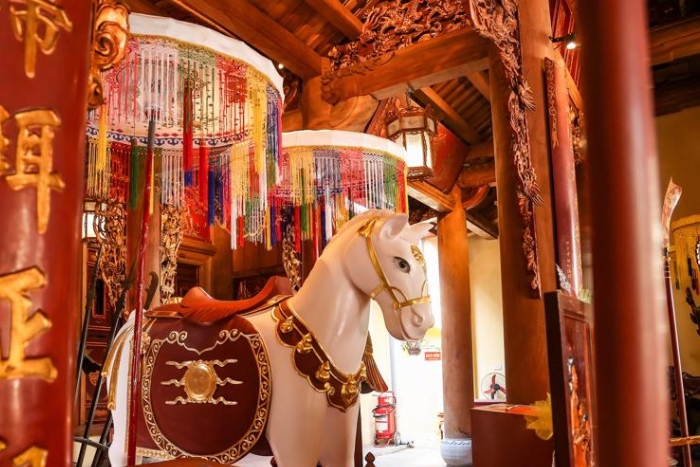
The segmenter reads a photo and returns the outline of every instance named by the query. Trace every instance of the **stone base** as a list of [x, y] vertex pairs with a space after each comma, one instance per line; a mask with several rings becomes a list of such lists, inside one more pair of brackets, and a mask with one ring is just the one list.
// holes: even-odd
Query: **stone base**
[[472, 438], [466, 438], [456, 439], [448, 438], [444, 438], [441, 443], [441, 455], [447, 466], [454, 467], [472, 467]]

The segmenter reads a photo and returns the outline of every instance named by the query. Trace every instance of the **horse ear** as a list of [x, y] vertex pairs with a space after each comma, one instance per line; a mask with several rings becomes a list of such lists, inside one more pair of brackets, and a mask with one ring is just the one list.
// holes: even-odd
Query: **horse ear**
[[408, 215], [402, 213], [398, 213], [387, 216], [381, 231], [382, 235], [385, 235], [390, 238], [399, 236], [402, 232], [408, 225]]
[[418, 223], [410, 226], [402, 235], [408, 241], [412, 244], [418, 244], [421, 239], [425, 237], [434, 226], [434, 223]]

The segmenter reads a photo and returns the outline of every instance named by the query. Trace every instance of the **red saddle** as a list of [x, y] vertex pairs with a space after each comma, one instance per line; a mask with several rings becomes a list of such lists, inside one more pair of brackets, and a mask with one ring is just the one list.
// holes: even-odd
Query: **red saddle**
[[159, 306], [149, 311], [145, 316], [156, 317], [172, 317], [183, 318], [189, 321], [200, 324], [208, 324], [235, 315], [251, 313], [277, 302], [283, 297], [293, 295], [289, 280], [285, 277], [273, 276], [267, 282], [261, 291], [252, 297], [245, 299], [231, 301], [213, 299], [202, 287], [195, 287], [189, 290], [181, 302]]

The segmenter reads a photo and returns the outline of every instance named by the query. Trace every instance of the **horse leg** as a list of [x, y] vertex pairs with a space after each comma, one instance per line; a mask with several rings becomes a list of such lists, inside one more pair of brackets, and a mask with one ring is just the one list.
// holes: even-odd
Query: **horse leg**
[[328, 408], [325, 418], [323, 437], [320, 460], [323, 467], [353, 467], [356, 438], [357, 423], [359, 410], [359, 402], [344, 413], [334, 408]]
[[319, 457], [323, 426], [323, 419], [326, 409], [325, 395], [315, 392], [309, 385], [307, 381], [295, 374], [284, 385], [274, 384], [270, 415], [267, 430], [267, 436], [278, 466], [283, 467], [316, 467]]
[[129, 378], [129, 371], [131, 351], [131, 343], [130, 343], [132, 332], [128, 331], [126, 324], [124, 328], [115, 339], [115, 342], [121, 341], [120, 337], [124, 332], [129, 333], [124, 337], [127, 339], [117, 356], [116, 361], [112, 362], [113, 368], [108, 368], [107, 389], [109, 394], [111, 387], [116, 384], [115, 402], [115, 408], [111, 410], [113, 422], [113, 435], [112, 442], [109, 448], [108, 454], [110, 461], [111, 467], [121, 467], [127, 465], [126, 441], [128, 426], [128, 400], [127, 393], [130, 385]]

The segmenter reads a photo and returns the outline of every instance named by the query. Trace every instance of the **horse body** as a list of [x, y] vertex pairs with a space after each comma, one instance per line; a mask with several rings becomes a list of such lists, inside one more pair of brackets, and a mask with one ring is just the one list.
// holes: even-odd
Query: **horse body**
[[[300, 291], [285, 301], [279, 310], [267, 309], [246, 317], [262, 338], [271, 370], [272, 391], [266, 435], [278, 464], [282, 467], [314, 467], [319, 462], [325, 467], [352, 467], [359, 406], [356, 402], [362, 372], [362, 358], [368, 330], [370, 301], [373, 297], [381, 306], [388, 331], [397, 339], [420, 339], [433, 322], [428, 301], [424, 264], [415, 244], [425, 231], [426, 227], [408, 227], [406, 216], [380, 211], [371, 211], [350, 220], [331, 241], [318, 260]], [[110, 451], [110, 459], [115, 467], [125, 464], [124, 447], [126, 392], [126, 372], [120, 367], [121, 377], [116, 387], [118, 403], [115, 415], [115, 440]], [[309, 343], [285, 344], [283, 334], [293, 315], [299, 327], [309, 329], [303, 336], [313, 335], [315, 351], [299, 347]], [[316, 387], [312, 387], [313, 374], [305, 374], [298, 361], [306, 353], [319, 355]], [[346, 378], [347, 384], [330, 389], [318, 385], [319, 371], [323, 379], [324, 369]], [[129, 348], [126, 344], [121, 361], [127, 363]], [[341, 399], [352, 402], [343, 405], [336, 402]], [[336, 403], [330, 401], [334, 393]]]

